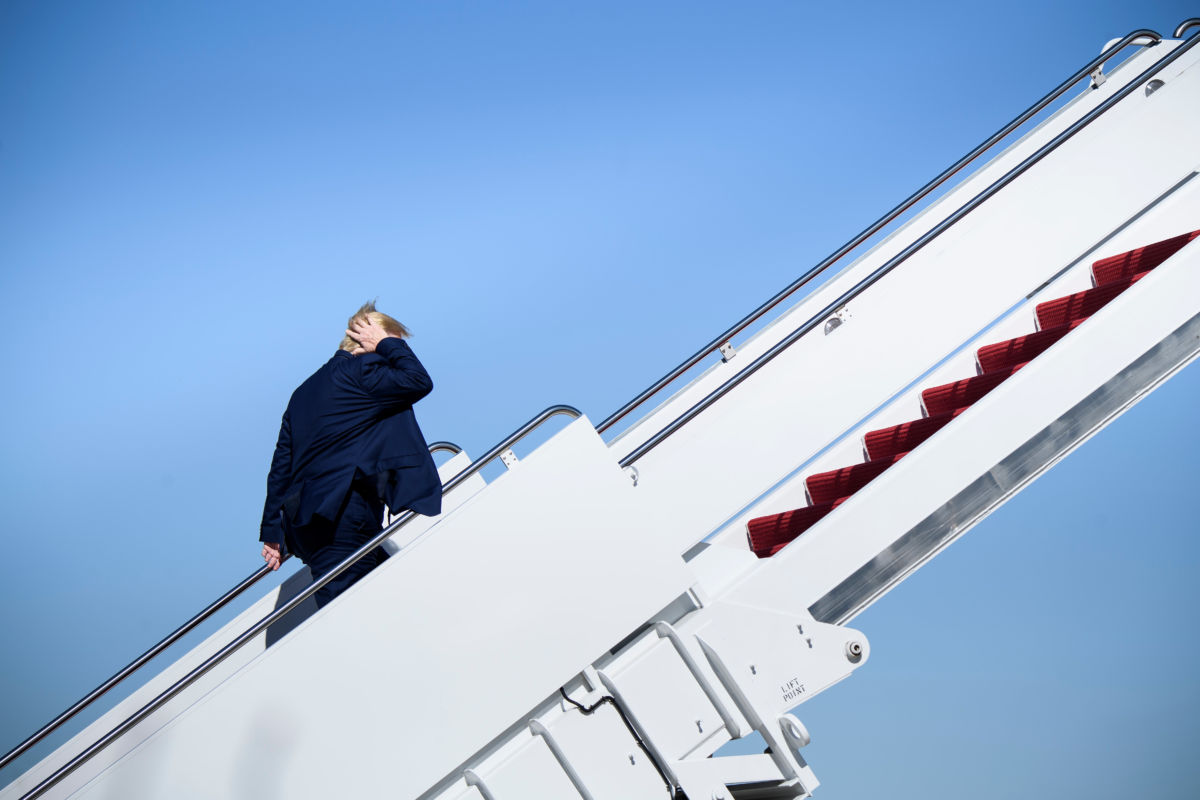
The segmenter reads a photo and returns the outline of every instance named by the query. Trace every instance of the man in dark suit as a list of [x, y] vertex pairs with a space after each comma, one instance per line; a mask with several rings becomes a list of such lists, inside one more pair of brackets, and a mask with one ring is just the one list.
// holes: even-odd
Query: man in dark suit
[[[406, 508], [430, 517], [441, 512], [441, 482], [411, 406], [432, 391], [432, 380], [406, 342], [407, 328], [367, 303], [351, 318], [339, 351], [293, 393], [285, 411], [269, 474], [260, 538], [266, 563], [277, 570], [283, 556], [283, 547], [303, 560], [316, 580], [381, 531], [385, 502], [393, 514]], [[315, 600], [320, 607], [365, 575], [388, 556], [378, 547], [316, 593]]]

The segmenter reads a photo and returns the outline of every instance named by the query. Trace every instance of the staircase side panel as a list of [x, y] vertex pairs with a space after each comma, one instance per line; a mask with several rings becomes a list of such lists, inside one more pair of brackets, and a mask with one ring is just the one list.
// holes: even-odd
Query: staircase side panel
[[263, 795], [289, 798], [416, 796], [446, 776], [561, 685], [689, 585], [686, 569], [675, 553], [659, 545], [653, 532], [664, 523], [640, 505], [638, 493], [586, 419], [579, 419], [352, 588], [97, 779], [78, 795], [89, 798], [116, 797], [136, 785], [141, 796], [182, 798], [247, 795], [248, 787], [262, 787]]

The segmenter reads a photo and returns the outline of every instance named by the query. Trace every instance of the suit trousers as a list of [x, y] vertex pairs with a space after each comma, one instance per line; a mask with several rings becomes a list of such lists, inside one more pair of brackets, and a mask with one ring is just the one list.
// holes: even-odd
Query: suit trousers
[[[300, 554], [304, 562], [309, 568], [314, 581], [326, 574], [372, 538], [382, 531], [383, 501], [354, 489], [349, 494], [346, 502], [338, 518], [333, 524], [332, 541], [312, 553]], [[377, 547], [316, 592], [314, 597], [318, 607], [322, 607], [359, 580], [389, 557], [383, 549]]]

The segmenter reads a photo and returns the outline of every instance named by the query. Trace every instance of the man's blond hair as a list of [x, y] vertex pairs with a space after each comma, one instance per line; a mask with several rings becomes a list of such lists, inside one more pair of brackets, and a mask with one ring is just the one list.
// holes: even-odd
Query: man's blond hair
[[[367, 320], [379, 325], [390, 335], [406, 338], [410, 337], [410, 332], [402, 323], [390, 316], [376, 310], [375, 301], [368, 301], [347, 321], [347, 328], [351, 327], [356, 320]], [[344, 350], [353, 351], [359, 344], [346, 334], [341, 341], [339, 347]]]

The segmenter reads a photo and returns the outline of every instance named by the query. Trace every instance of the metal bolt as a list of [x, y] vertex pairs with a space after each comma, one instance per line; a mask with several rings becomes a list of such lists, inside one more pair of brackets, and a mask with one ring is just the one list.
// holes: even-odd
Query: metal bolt
[[728, 796], [724, 790], [717, 789], [712, 794], [712, 800], [728, 800]]
[[856, 663], [862, 659], [863, 653], [863, 647], [860, 641], [852, 641], [847, 643], [845, 650], [846, 652], [846, 656], [851, 663]]

